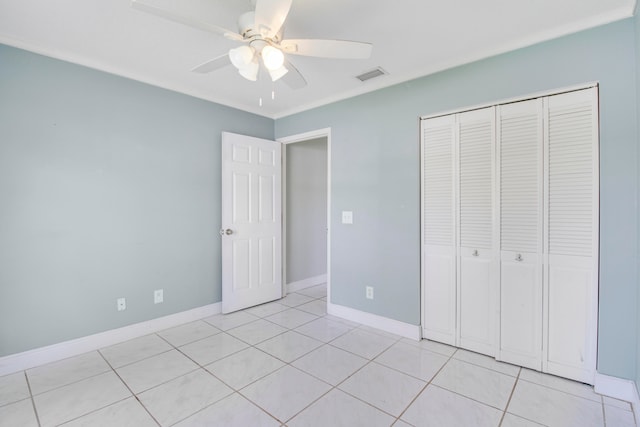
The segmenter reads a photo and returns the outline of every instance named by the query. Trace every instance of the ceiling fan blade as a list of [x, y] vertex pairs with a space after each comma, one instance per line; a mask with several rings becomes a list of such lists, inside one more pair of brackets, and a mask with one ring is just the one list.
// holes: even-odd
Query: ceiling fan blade
[[228, 53], [220, 56], [213, 59], [207, 61], [197, 66], [190, 71], [203, 74], [208, 73], [221, 68], [230, 64], [231, 62]]
[[265, 37], [273, 37], [279, 32], [285, 21], [292, 5], [292, 0], [257, 0], [255, 12], [255, 29]]
[[221, 35], [228, 39], [238, 41], [242, 41], [243, 37], [239, 34], [233, 31], [186, 16], [174, 13], [136, 0], [132, 0], [131, 4], [133, 8], [148, 13], [158, 16], [165, 19], [202, 30], [208, 32]]
[[284, 52], [292, 54], [328, 58], [353, 59], [366, 59], [371, 56], [373, 45], [369, 43], [339, 40], [303, 39], [290, 39], [281, 41], [280, 46]]
[[280, 80], [292, 89], [296, 90], [304, 87], [308, 84], [302, 75], [290, 62], [285, 59], [284, 66], [289, 70]]

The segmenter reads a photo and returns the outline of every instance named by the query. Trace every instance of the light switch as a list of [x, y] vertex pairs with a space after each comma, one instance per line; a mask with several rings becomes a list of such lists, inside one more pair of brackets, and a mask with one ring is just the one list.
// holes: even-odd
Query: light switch
[[342, 223], [345, 224], [353, 224], [353, 212], [351, 211], [342, 211]]

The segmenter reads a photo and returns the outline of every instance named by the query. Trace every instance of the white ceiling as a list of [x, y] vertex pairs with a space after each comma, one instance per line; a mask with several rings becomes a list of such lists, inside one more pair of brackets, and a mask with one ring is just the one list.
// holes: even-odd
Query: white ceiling
[[[285, 26], [285, 38], [317, 38], [365, 41], [374, 45], [372, 58], [365, 60], [343, 60], [290, 56], [290, 60], [306, 78], [308, 86], [295, 92], [280, 82], [273, 83], [266, 77], [252, 83], [239, 76], [232, 66], [203, 75], [189, 72], [195, 66], [238, 45], [221, 37], [159, 18], [131, 8], [129, 0], [0, 0], [0, 42], [148, 83], [272, 118], [277, 118], [465, 63], [634, 15], [635, 0], [328, 0], [295, 0]], [[237, 17], [252, 8], [249, 0], [145, 0], [148, 3], [224, 27], [235, 30]], [[379, 65], [390, 74], [364, 83], [354, 77]], [[275, 100], [271, 100], [271, 89], [275, 89]], [[264, 99], [262, 108], [257, 104], [260, 97]]]

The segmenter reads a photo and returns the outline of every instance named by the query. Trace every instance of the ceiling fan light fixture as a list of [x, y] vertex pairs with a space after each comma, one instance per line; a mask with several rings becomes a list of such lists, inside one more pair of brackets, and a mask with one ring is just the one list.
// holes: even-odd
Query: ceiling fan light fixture
[[257, 81], [257, 78], [259, 70], [259, 66], [258, 62], [254, 61], [247, 65], [240, 68], [238, 68], [239, 74], [242, 76], [246, 79], [252, 81]]
[[278, 49], [272, 46], [268, 45], [262, 49], [261, 55], [265, 66], [269, 71], [275, 71], [279, 69], [283, 66], [284, 60], [284, 54]]
[[281, 67], [275, 70], [268, 70], [271, 78], [273, 82], [277, 81], [278, 80], [288, 73], [289, 71], [283, 64]]
[[249, 46], [245, 45], [237, 48], [229, 49], [229, 58], [232, 64], [239, 70], [250, 65], [254, 61], [255, 52], [253, 48]]

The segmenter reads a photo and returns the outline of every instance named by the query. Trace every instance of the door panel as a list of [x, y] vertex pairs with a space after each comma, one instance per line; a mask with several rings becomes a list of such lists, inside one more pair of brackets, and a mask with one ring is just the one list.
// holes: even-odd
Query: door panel
[[455, 261], [455, 255], [452, 248], [432, 247], [423, 249], [424, 257], [423, 263], [424, 267], [424, 282], [429, 286], [425, 286], [423, 294], [423, 311], [424, 315], [423, 334], [425, 338], [434, 340], [455, 346], [456, 332], [456, 310]]
[[493, 271], [493, 257], [489, 250], [477, 250], [472, 251], [463, 249], [460, 255], [460, 329], [459, 333], [460, 339], [460, 347], [491, 356], [495, 354], [494, 338], [495, 324], [495, 283]]
[[549, 255], [548, 287], [548, 330], [546, 372], [589, 383], [593, 382], [593, 370], [595, 366], [595, 333], [591, 329], [594, 325], [592, 314], [595, 303], [592, 298], [592, 260], [589, 258]]
[[280, 298], [282, 294], [281, 237], [281, 145], [277, 142], [223, 132], [222, 137], [222, 227], [221, 231], [222, 247], [222, 312], [227, 313]]
[[541, 259], [534, 253], [502, 252], [500, 301], [501, 305], [500, 340], [498, 359], [536, 370], [542, 370], [542, 279], [540, 272]]

